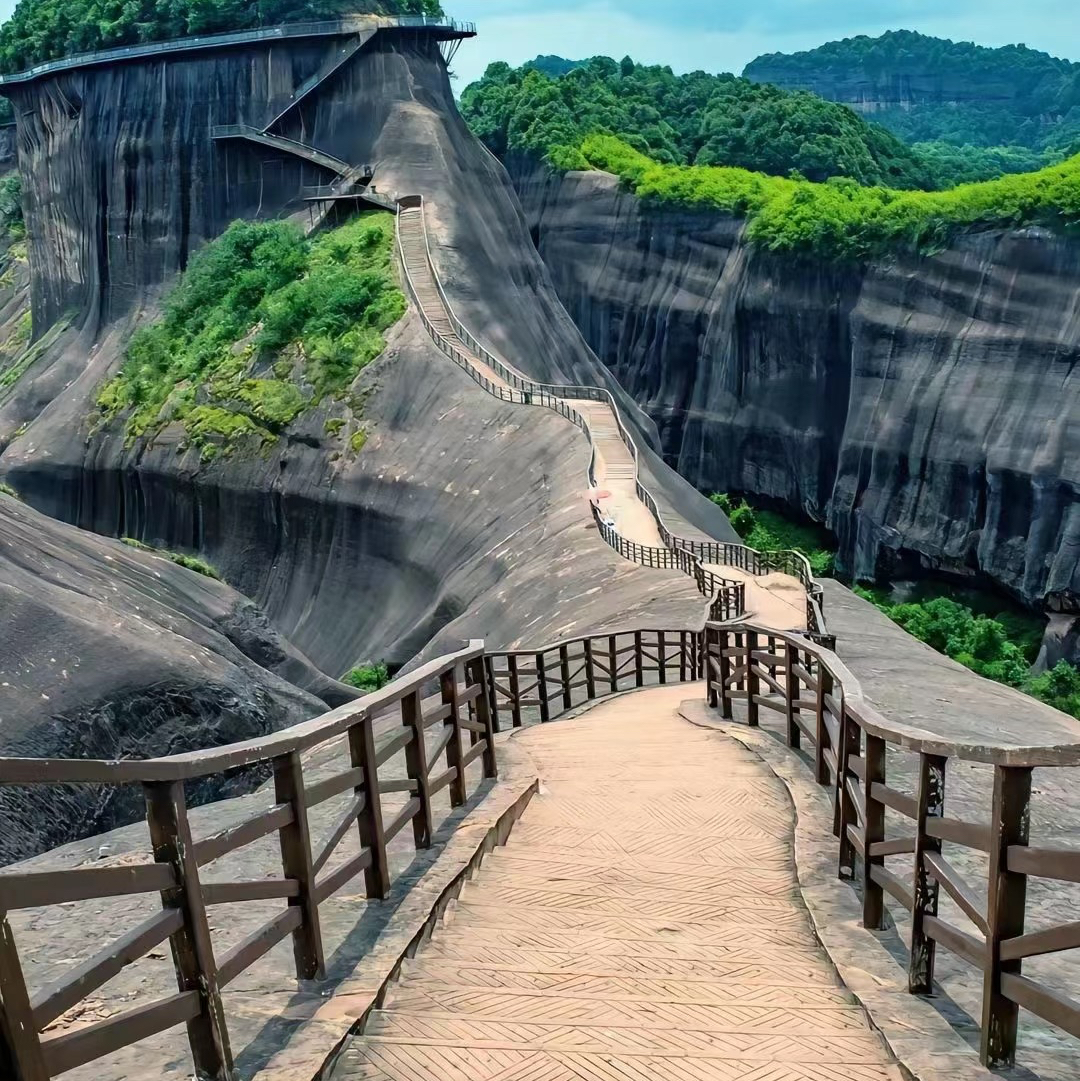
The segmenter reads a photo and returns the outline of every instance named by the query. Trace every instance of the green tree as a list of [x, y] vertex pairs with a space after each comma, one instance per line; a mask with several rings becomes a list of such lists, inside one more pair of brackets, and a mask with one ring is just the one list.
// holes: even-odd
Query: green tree
[[608, 57], [595, 57], [568, 68], [534, 63], [515, 69], [504, 63], [491, 64], [482, 79], [467, 87], [462, 96], [462, 111], [473, 130], [498, 155], [529, 153], [563, 167], [580, 167], [579, 147], [585, 137], [596, 133], [613, 134], [657, 162], [672, 164], [726, 164], [784, 176], [794, 168], [815, 179], [846, 175], [863, 183], [910, 187], [928, 186], [932, 181], [921, 159], [887, 131], [865, 121], [849, 109], [806, 93], [791, 94], [729, 75], [711, 75], [700, 71], [677, 76], [668, 67], [641, 65], [628, 56], [618, 63]]

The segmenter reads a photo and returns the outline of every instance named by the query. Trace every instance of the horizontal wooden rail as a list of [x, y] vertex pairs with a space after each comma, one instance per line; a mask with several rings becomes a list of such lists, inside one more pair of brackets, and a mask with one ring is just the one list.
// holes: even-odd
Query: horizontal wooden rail
[[[0, 871], [0, 1063], [10, 1063], [16, 1081], [43, 1081], [173, 1026], [186, 1022], [195, 1075], [213, 1078], [232, 1076], [233, 1060], [221, 991], [283, 939], [292, 937], [297, 979], [312, 980], [325, 976], [319, 906], [361, 874], [367, 897], [385, 898], [391, 882], [386, 848], [410, 822], [417, 849], [432, 844], [431, 794], [448, 785], [453, 806], [466, 803], [472, 776], [494, 779], [497, 773], [492, 687], [483, 643], [473, 642], [464, 649], [430, 661], [378, 691], [322, 716], [267, 737], [210, 750], [142, 761], [85, 761], [0, 759], [0, 786], [55, 783], [142, 784], [152, 847], [143, 863], [46, 871]], [[31, 996], [7, 912], [134, 894], [158, 894], [162, 908]], [[170, 943], [180, 993], [81, 1028], [55, 1033], [46, 1028], [167, 939]], [[183, 783], [253, 765], [273, 773], [273, 804], [210, 836], [193, 838]], [[248, 880], [201, 880], [201, 869], [276, 832], [281, 862], [276, 875]], [[232, 905], [279, 900], [282, 910], [216, 960], [207, 907], [219, 906], [218, 923], [228, 920]], [[337, 799], [327, 836], [313, 844], [309, 828], [309, 808]], [[329, 774], [315, 781], [305, 779], [305, 756], [316, 750], [339, 761]], [[403, 752], [407, 777], [379, 777], [379, 768]], [[384, 819], [382, 800], [399, 792], [408, 798]], [[396, 715], [401, 728], [375, 740], [373, 722], [392, 723]], [[359, 838], [359, 853], [333, 858], [349, 835]], [[441, 725], [430, 751], [425, 745], [425, 731]], [[427, 703], [436, 688], [442, 701]]]
[[[865, 700], [858, 683], [832, 650], [813, 637], [780, 632], [756, 623], [708, 623], [704, 637], [709, 705], [732, 719], [734, 702], [745, 702], [747, 724], [758, 725], [761, 708], [785, 713], [787, 742], [795, 749], [809, 743], [816, 780], [830, 789], [840, 877], [861, 880], [864, 925], [875, 930], [885, 927], [885, 894], [911, 914], [908, 984], [913, 993], [932, 992], [936, 947], [945, 948], [984, 973], [980, 1056], [987, 1066], [1009, 1066], [1015, 1059], [1019, 1005], [1074, 1035], [1080, 1028], [1080, 1004], [1046, 983], [1021, 974], [1022, 960], [1080, 948], [1080, 909], [1074, 921], [1025, 933], [1027, 877], [1080, 883], [1080, 849], [1028, 846], [1032, 769], [1080, 767], [1080, 745], [1046, 746], [954, 741], [885, 719]], [[991, 766], [993, 775], [992, 812], [988, 822], [971, 822], [944, 814], [946, 765], [952, 759]], [[989, 864], [985, 883], [974, 887], [943, 853], [945, 843], [985, 853]], [[889, 755], [914, 755], [919, 764], [917, 791], [908, 793], [887, 780]], [[974, 935], [938, 915], [939, 889], [944, 891], [974, 928]], [[886, 811], [896, 812], [914, 824], [897, 837], [887, 837]], [[910, 862], [904, 875], [885, 863], [902, 858]]]

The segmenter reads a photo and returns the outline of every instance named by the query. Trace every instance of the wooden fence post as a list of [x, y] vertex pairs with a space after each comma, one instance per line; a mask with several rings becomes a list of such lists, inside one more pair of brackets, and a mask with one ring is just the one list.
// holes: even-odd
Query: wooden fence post
[[520, 689], [516, 654], [508, 654], [508, 671], [509, 687], [512, 700], [511, 704], [512, 726], [518, 728], [522, 726], [522, 719], [520, 699]]
[[609, 674], [610, 688], [611, 693], [616, 693], [618, 690], [618, 667], [617, 644], [616, 636], [610, 635], [608, 639]]
[[941, 840], [927, 835], [927, 819], [942, 817], [944, 812], [946, 758], [923, 753], [920, 757], [917, 804], [913, 883], [913, 900], [908, 982], [909, 992], [919, 994], [931, 994], [935, 957], [935, 941], [924, 933], [925, 916], [937, 916], [939, 887], [937, 881], [927, 874], [925, 856], [927, 852], [936, 854], [941, 852]]
[[583, 643], [585, 663], [586, 685], [587, 700], [591, 701], [596, 698], [595, 662], [594, 661], [592, 640], [587, 638]]
[[16, 1081], [48, 1081], [49, 1078], [16, 945], [6, 913], [0, 913], [0, 1076], [12, 1078]]
[[535, 660], [537, 683], [537, 696], [539, 701], [540, 717], [542, 724], [550, 721], [550, 713], [548, 700], [546, 675], [543, 652], [535, 654]]
[[466, 801], [466, 782], [458, 690], [459, 683], [463, 682], [463, 674], [460, 664], [441, 675], [440, 680], [443, 705], [449, 706], [450, 713], [443, 726], [450, 726], [452, 730], [450, 739], [447, 745], [447, 766], [456, 772], [449, 786], [452, 807], [462, 806]]
[[847, 835], [847, 825], [858, 825], [856, 808], [847, 786], [848, 762], [851, 757], [860, 757], [861, 730], [853, 719], [849, 718], [846, 707], [842, 706], [840, 722], [841, 744], [838, 760], [837, 799], [834, 818], [835, 833], [839, 840], [838, 878], [854, 878], [855, 849]]
[[498, 694], [495, 677], [494, 658], [490, 655], [485, 655], [483, 662], [485, 685], [489, 698], [489, 708], [493, 729], [497, 733], [501, 731], [501, 726], [499, 712]]
[[[495, 779], [498, 775], [494, 737], [495, 731], [487, 697], [481, 693], [476, 699], [476, 711], [478, 723], [484, 727], [485, 733], [484, 737], [486, 744], [482, 757], [485, 778]], [[485, 670], [485, 659], [481, 657], [471, 662], [473, 671], [473, 678], [480, 687], [484, 688]]]
[[1001, 989], [1001, 976], [1021, 972], [1021, 960], [1002, 961], [1000, 954], [1001, 941], [1024, 934], [1027, 875], [1007, 870], [1007, 852], [1009, 845], [1024, 846], [1028, 845], [1031, 780], [1031, 769], [996, 765], [995, 769], [992, 811], [990, 830], [987, 918], [988, 930], [983, 995], [980, 1058], [987, 1068], [1011, 1066], [1015, 1060], [1018, 1017], [1018, 1005], [1003, 995]]
[[562, 687], [563, 711], [569, 711], [573, 707], [569, 655], [569, 648], [566, 644], [559, 647], [560, 667], [560, 679]]
[[801, 745], [801, 732], [795, 718], [800, 712], [798, 705], [800, 684], [794, 669], [798, 659], [798, 652], [795, 646], [785, 642], [785, 699], [787, 726], [787, 741], [790, 748], [798, 749]]
[[870, 852], [871, 845], [885, 840], [885, 805], [872, 795], [871, 789], [874, 782], [884, 784], [886, 779], [886, 744], [883, 738], [868, 733], [865, 742], [865, 777], [863, 783], [863, 797], [865, 812], [863, 871], [863, 926], [869, 929], [880, 930], [884, 925], [884, 899], [882, 886], [872, 879], [872, 867], [885, 865], [885, 856], [872, 856]]
[[279, 831], [279, 836], [284, 876], [299, 881], [299, 895], [289, 899], [289, 906], [301, 908], [302, 922], [293, 933], [294, 957], [298, 979], [322, 979], [325, 971], [318, 906], [314, 891], [315, 883], [301, 758], [297, 750], [274, 759], [275, 798], [278, 803], [289, 803], [293, 809], [293, 821]]
[[692, 670], [691, 659], [691, 649], [692, 637], [688, 631], [680, 631], [679, 664], [679, 682], [686, 682], [688, 670]]
[[390, 886], [390, 876], [387, 855], [373, 733], [373, 722], [366, 712], [361, 721], [349, 730], [351, 765], [362, 769], [365, 798], [364, 808], [358, 818], [358, 828], [361, 845], [371, 851], [371, 860], [364, 873], [367, 897], [382, 899], [387, 896]]
[[759, 708], [756, 698], [760, 692], [759, 679], [753, 656], [758, 646], [758, 634], [752, 631], [746, 634], [746, 684], [747, 720], [750, 727], [755, 728], [759, 726]]
[[[825, 722], [826, 704], [826, 695], [831, 695], [833, 690], [833, 677], [820, 658], [817, 662], [816, 723], [815, 780], [820, 786], [829, 784], [828, 764], [825, 757], [825, 749], [830, 746], [830, 736]], [[835, 746], [831, 748], [835, 756], [839, 757], [839, 747]]]
[[642, 631], [634, 631], [635, 686], [640, 689], [644, 684], [644, 668]]
[[401, 700], [402, 725], [413, 732], [413, 741], [405, 747], [407, 775], [416, 783], [420, 806], [412, 821], [415, 846], [419, 849], [431, 847], [432, 839], [432, 823], [429, 769], [423, 721], [421, 692], [417, 690]]
[[667, 665], [665, 633], [662, 629], [657, 632], [657, 661], [659, 681], [661, 685], [665, 685], [667, 681], [666, 663]]
[[727, 655], [732, 646], [733, 637], [724, 629], [719, 635], [718, 644], [718, 652], [721, 714], [724, 719], [732, 719], [733, 715], [729, 683], [732, 671], [732, 658]]
[[231, 1076], [233, 1064], [210, 934], [186, 805], [183, 781], [149, 783], [143, 785], [149, 831], [155, 862], [171, 864], [177, 885], [160, 893], [163, 909], [180, 909], [184, 926], [170, 937], [179, 990], [199, 992], [200, 1014], [186, 1023], [196, 1074], [225, 1081]]

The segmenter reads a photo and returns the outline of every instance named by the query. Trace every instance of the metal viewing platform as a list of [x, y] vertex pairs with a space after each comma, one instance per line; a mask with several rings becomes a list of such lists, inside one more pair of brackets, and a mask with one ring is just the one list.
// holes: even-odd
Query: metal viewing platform
[[459, 41], [476, 35], [476, 23], [423, 16], [389, 17], [356, 15], [337, 19], [295, 23], [210, 35], [202, 35], [76, 54], [39, 64], [21, 72], [0, 76], [0, 86], [25, 83], [56, 72], [166, 54], [224, 48], [261, 42], [311, 37], [322, 37], [388, 30], [426, 30], [439, 41]]

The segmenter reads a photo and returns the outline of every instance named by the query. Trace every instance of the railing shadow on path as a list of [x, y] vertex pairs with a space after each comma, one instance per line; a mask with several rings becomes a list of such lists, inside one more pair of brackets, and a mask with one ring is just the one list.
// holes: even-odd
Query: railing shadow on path
[[[1080, 883], [1080, 847], [1044, 827], [1036, 837], [1032, 822], [1053, 822], [1052, 807], [1033, 803], [1032, 771], [1080, 768], [1080, 744], [1019, 746], [988, 740], [984, 743], [947, 740], [930, 732], [888, 721], [865, 700], [858, 682], [835, 653], [802, 637], [757, 624], [708, 624], [705, 635], [707, 705], [729, 720], [737, 702], [749, 727], [760, 727], [764, 711], [778, 715], [783, 739], [792, 751], [803, 752], [817, 782], [831, 793], [838, 876], [856, 885], [861, 893], [863, 927], [876, 931], [887, 928], [886, 895], [909, 918], [906, 964], [908, 991], [922, 995], [934, 994], [937, 952], [941, 948], [975, 970], [982, 987], [977, 1020], [980, 1060], [991, 1069], [1015, 1065], [1021, 1007], [1048, 1025], [1080, 1039], [1080, 1001], [1072, 997], [1080, 967], [1080, 936], [1079, 910], [1067, 901], [1056, 909], [1028, 896], [1028, 884]], [[961, 811], [946, 813], [946, 792], [951, 806], [959, 802]], [[1036, 963], [1037, 972], [1023, 973], [1024, 961]], [[1054, 957], [1055, 965], [1037, 962]]]

